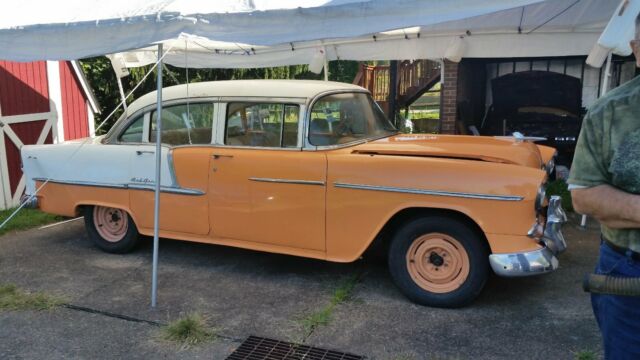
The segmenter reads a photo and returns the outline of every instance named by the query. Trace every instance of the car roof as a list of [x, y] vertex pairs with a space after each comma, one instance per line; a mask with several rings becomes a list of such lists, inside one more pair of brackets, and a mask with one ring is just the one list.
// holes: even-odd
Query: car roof
[[[185, 98], [212, 97], [263, 97], [286, 98], [311, 98], [323, 92], [344, 90], [351, 91], [364, 91], [362, 87], [346, 83], [311, 80], [228, 80], [226, 81], [217, 81], [193, 83], [174, 86], [163, 88], [162, 94], [163, 102]], [[140, 109], [156, 103], [157, 97], [156, 90], [141, 97], [128, 106], [127, 115], [133, 114]]]

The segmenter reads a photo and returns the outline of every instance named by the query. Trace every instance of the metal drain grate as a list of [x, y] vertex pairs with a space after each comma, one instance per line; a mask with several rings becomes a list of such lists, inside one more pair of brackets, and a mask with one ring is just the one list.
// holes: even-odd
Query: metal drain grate
[[355, 355], [337, 351], [329, 350], [271, 339], [253, 336], [249, 336], [226, 360], [356, 360], [365, 359], [364, 356]]

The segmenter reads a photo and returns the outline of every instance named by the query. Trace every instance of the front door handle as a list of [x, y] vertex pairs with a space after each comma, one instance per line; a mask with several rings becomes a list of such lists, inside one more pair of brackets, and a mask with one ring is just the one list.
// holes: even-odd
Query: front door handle
[[140, 155], [145, 154], [152, 154], [156, 153], [154, 151], [142, 150], [138, 150], [137, 149], [136, 154], [140, 156]]
[[233, 155], [223, 154], [214, 154], [212, 155], [214, 159], [218, 159], [223, 157], [228, 158], [233, 158]]

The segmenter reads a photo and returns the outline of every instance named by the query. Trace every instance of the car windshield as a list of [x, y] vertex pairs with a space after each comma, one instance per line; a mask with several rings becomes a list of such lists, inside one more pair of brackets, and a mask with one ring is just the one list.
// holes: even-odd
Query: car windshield
[[386, 137], [398, 132], [369, 94], [363, 93], [342, 93], [325, 96], [313, 105], [309, 127], [309, 142], [316, 146], [324, 146], [348, 143], [359, 140]]

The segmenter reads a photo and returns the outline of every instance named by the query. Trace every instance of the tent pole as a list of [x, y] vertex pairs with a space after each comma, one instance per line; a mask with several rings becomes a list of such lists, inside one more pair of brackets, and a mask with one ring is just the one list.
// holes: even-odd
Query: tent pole
[[118, 86], [122, 101], [123, 107], [126, 113], [127, 108], [126, 97], [124, 92], [122, 83], [121, 78], [120, 76], [116, 76]]
[[162, 87], [163, 83], [162, 74], [162, 60], [163, 46], [160, 42], [158, 45], [157, 88], [157, 101], [156, 112], [157, 116], [156, 133], [156, 141], [155, 158], [156, 162], [154, 202], [154, 229], [153, 250], [152, 273], [151, 307], [155, 308], [157, 304], [157, 275], [158, 259], [159, 237], [159, 210], [160, 194], [161, 172], [161, 151], [162, 115]]
[[324, 81], [329, 81], [329, 69], [327, 57], [326, 48], [323, 48], [324, 52]]

